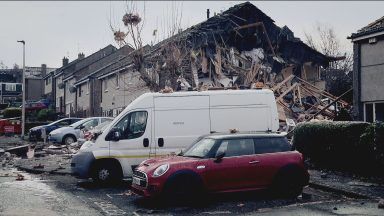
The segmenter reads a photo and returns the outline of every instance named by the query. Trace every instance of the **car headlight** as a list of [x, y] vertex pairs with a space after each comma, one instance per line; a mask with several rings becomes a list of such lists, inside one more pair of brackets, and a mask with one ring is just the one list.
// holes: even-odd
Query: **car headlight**
[[169, 168], [169, 164], [164, 164], [162, 165], [157, 168], [156, 169], [153, 174], [153, 177], [159, 177], [166, 173], [167, 172]]

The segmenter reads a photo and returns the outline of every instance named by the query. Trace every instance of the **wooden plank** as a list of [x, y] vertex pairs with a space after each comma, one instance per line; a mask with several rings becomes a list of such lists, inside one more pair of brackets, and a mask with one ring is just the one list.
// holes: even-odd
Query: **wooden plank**
[[291, 91], [296, 87], [301, 84], [297, 83], [296, 83], [293, 85], [280, 95], [276, 100], [281, 100], [285, 95]]
[[289, 76], [281, 82], [277, 84], [277, 85], [270, 89], [273, 91], [276, 91], [278, 89], [288, 81], [289, 81], [295, 77], [294, 75], [291, 75]]
[[314, 118], [321, 113], [327, 109], [339, 100], [348, 93], [354, 89], [352, 88], [350, 89], [349, 90], [345, 92], [337, 98], [331, 103], [330, 103], [322, 109], [313, 115], [312, 118]]

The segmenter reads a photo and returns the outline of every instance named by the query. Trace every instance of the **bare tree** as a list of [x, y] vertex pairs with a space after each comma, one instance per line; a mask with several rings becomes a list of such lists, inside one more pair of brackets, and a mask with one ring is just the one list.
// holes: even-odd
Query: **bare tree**
[[8, 67], [2, 62], [4, 61], [0, 61], [0, 69], [7, 69]]
[[[323, 70], [322, 75], [323, 78], [326, 82], [326, 90], [331, 93], [338, 96], [342, 94], [348, 90], [352, 87], [352, 79], [350, 71], [352, 71], [353, 63], [353, 59], [352, 52], [347, 50], [346, 48], [342, 46], [332, 26], [327, 25], [319, 23], [316, 23], [313, 34], [305, 33], [306, 42], [309, 46], [318, 51], [328, 56], [333, 57], [339, 57], [344, 56], [345, 58], [341, 60], [330, 62], [329, 67], [325, 70]], [[345, 99], [351, 103], [352, 98], [352, 94], [348, 94]]]
[[342, 70], [346, 73], [352, 70], [352, 66], [353, 62], [352, 53], [342, 46], [339, 39], [336, 34], [332, 26], [320, 23], [316, 23], [314, 30], [312, 34], [305, 32], [306, 43], [311, 47], [316, 50], [328, 56], [335, 57], [340, 57], [344, 55], [345, 59], [337, 61], [331, 62], [329, 66], [330, 69], [335, 69]]

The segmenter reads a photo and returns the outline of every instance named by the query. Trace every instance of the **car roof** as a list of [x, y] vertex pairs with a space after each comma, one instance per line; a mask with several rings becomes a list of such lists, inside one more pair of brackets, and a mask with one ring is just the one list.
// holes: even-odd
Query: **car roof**
[[245, 138], [250, 138], [269, 137], [285, 137], [286, 135], [286, 133], [274, 132], [268, 132], [262, 131], [264, 132], [247, 132], [223, 133], [214, 133], [203, 136], [203, 138], [220, 139], [226, 139]]

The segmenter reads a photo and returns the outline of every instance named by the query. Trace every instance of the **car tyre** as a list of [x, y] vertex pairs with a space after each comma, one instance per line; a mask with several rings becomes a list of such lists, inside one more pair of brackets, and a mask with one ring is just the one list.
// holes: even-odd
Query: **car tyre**
[[274, 180], [272, 187], [272, 191], [273, 195], [284, 198], [295, 198], [301, 194], [303, 189], [302, 179], [301, 175], [302, 176], [300, 171], [296, 169], [291, 169], [283, 171], [282, 171], [278, 173]]
[[198, 179], [199, 178], [194, 176], [188, 175], [179, 175], [168, 180], [164, 188], [163, 193], [164, 200], [169, 204], [180, 204], [178, 203], [186, 204], [184, 203], [191, 204], [198, 204], [200, 203], [195, 201], [201, 201], [204, 196], [204, 191], [202, 185]]
[[109, 162], [104, 162], [106, 163], [102, 163], [96, 164], [92, 175], [92, 179], [97, 183], [104, 184], [108, 184], [112, 183], [117, 182], [122, 179], [122, 175], [118, 168], [112, 164], [107, 163]]
[[63, 142], [62, 140], [63, 145], [69, 145], [77, 141], [76, 137], [73, 135], [66, 135], [65, 137], [64, 135]]

